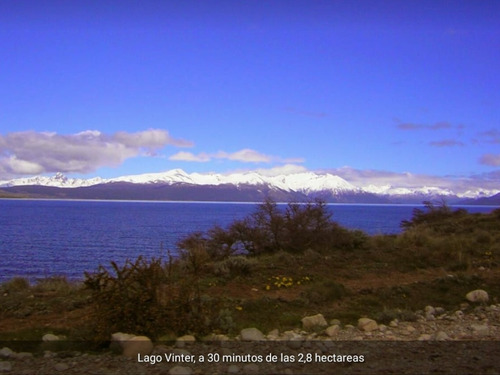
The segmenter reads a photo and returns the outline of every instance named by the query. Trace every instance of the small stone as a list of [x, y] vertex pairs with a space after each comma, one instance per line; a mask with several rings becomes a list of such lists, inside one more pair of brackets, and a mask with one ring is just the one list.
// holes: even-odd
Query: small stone
[[435, 314], [440, 315], [444, 314], [445, 313], [445, 309], [441, 307], [436, 307], [435, 310]]
[[334, 319], [330, 320], [329, 324], [332, 326], [335, 325], [341, 326], [341, 323], [339, 319]]
[[33, 358], [35, 356], [32, 353], [28, 352], [20, 352], [16, 354], [16, 358], [19, 359]]
[[307, 330], [313, 329], [319, 327], [326, 327], [328, 324], [322, 314], [316, 314], [316, 315], [304, 317], [301, 321], [304, 329]]
[[417, 340], [420, 341], [428, 341], [432, 339], [432, 336], [429, 334], [421, 334], [418, 338]]
[[424, 310], [426, 314], [430, 314], [434, 315], [436, 311], [434, 307], [429, 305], [427, 306], [426, 306]]
[[301, 338], [302, 336], [296, 332], [292, 330], [288, 330], [288, 331], [283, 332], [282, 337], [281, 335], [282, 340], [289, 340]]
[[366, 332], [370, 332], [378, 329], [378, 325], [376, 321], [372, 319], [366, 318], [360, 318], [358, 321], [358, 329], [359, 329]]
[[65, 371], [69, 369], [69, 366], [65, 363], [59, 363], [55, 365], [55, 369], [58, 371]]
[[137, 354], [145, 355], [150, 354], [153, 349], [153, 345], [151, 341], [148, 337], [144, 336], [135, 336], [129, 340], [120, 342], [123, 349], [123, 355], [130, 358], [137, 358]]
[[473, 330], [474, 335], [479, 336], [488, 336], [490, 332], [489, 328], [487, 325], [477, 324], [472, 324], [471, 326], [472, 332]]
[[488, 293], [485, 291], [481, 289], [477, 289], [468, 293], [467, 292], [466, 299], [471, 302], [478, 303], [487, 302], [489, 299]]
[[111, 335], [111, 340], [120, 342], [121, 341], [126, 341], [131, 339], [136, 336], [134, 335], [120, 332], [116, 332]]
[[267, 338], [271, 340], [275, 340], [279, 338], [279, 330], [277, 329], [275, 329], [271, 331], [267, 334]]
[[177, 338], [175, 346], [179, 348], [183, 348], [187, 345], [192, 344], [196, 342], [196, 338], [194, 336], [190, 335], [185, 335], [178, 338]]
[[6, 361], [0, 361], [0, 372], [10, 372], [12, 369], [12, 364], [10, 362]]
[[15, 355], [15, 352], [10, 349], [11, 348], [5, 347], [1, 349], [0, 350], [0, 357], [7, 358], [11, 357]]
[[43, 342], [47, 342], [60, 341], [60, 337], [53, 334], [46, 334], [42, 337], [42, 340]]
[[339, 325], [332, 325], [326, 329], [325, 332], [329, 337], [333, 337], [337, 335], [340, 330], [340, 329]]
[[426, 313], [425, 315], [425, 319], [428, 321], [432, 321], [436, 320], [435, 316], [432, 314]]
[[190, 375], [194, 372], [193, 371], [190, 367], [182, 366], [174, 366], [169, 370], [169, 374], [172, 375]]
[[398, 319], [393, 319], [395, 320], [392, 320], [389, 324], [390, 327], [394, 328], [398, 327], [399, 323]]
[[408, 325], [406, 328], [407, 332], [412, 333], [416, 331], [416, 328], [412, 327], [414, 326]]
[[264, 335], [261, 331], [256, 328], [245, 328], [240, 331], [240, 336], [243, 341], [260, 341], [265, 340], [265, 336]]
[[434, 339], [437, 341], [444, 341], [449, 340], [449, 336], [444, 331], [440, 331], [436, 333]]
[[211, 334], [204, 340], [207, 341], [224, 342], [230, 340], [228, 336], [223, 334]]

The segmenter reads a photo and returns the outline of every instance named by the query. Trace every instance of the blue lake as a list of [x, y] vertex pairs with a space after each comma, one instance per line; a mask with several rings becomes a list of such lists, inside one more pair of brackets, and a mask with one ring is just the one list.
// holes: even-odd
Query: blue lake
[[[111, 260], [122, 264], [126, 259], [134, 259], [140, 255], [151, 257], [165, 256], [168, 251], [175, 256], [177, 241], [195, 231], [206, 231], [215, 225], [226, 226], [236, 219], [240, 219], [255, 211], [256, 204], [230, 203], [139, 202], [105, 201], [12, 200], [0, 200], [0, 282], [15, 276], [27, 277], [32, 280], [46, 276], [63, 275], [71, 279], [83, 279], [83, 271], [94, 271], [100, 264], [108, 266]], [[327, 206], [333, 215], [332, 219], [349, 228], [362, 230], [370, 234], [400, 232], [400, 220], [410, 219], [415, 205], [347, 205], [336, 204]], [[491, 212], [495, 207], [487, 206], [466, 206], [470, 212]]]

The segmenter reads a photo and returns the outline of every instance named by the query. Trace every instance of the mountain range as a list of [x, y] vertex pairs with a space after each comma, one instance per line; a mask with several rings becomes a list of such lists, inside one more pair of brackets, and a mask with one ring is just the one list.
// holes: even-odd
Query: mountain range
[[448, 188], [433, 186], [426, 186], [409, 188], [388, 185], [380, 186], [371, 185], [360, 187], [352, 184], [339, 176], [328, 173], [306, 172], [274, 176], [268, 176], [254, 172], [226, 174], [206, 173], [187, 173], [179, 169], [164, 172], [125, 176], [108, 179], [98, 177], [89, 179], [69, 178], [59, 172], [52, 177], [39, 176], [0, 181], [1, 196], [40, 198], [81, 199], [163, 200], [180, 201], [227, 201], [250, 202], [260, 201], [267, 196], [279, 201], [306, 201], [312, 198], [320, 198], [333, 203], [420, 203], [425, 200], [444, 199], [451, 204], [500, 204], [500, 189], [491, 191], [475, 190], [464, 193], [457, 193]]

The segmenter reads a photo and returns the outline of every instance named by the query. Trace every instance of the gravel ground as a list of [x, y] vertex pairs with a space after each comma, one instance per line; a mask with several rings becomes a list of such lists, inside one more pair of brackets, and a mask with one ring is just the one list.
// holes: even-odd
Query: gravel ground
[[330, 331], [331, 337], [322, 330], [313, 334], [298, 330], [279, 333], [275, 331], [264, 340], [240, 342], [239, 337], [229, 340], [176, 344], [156, 344], [152, 354], [129, 358], [109, 352], [90, 354], [68, 348], [64, 349], [64, 343], [58, 342], [59, 351], [24, 352], [3, 347], [0, 352], [0, 373], [11, 374], [63, 374], [67, 375], [88, 374], [312, 374], [500, 374], [500, 305], [477, 308], [469, 313], [458, 311], [448, 313], [429, 309], [415, 322], [392, 322], [387, 326], [378, 324], [376, 330], [366, 331], [350, 326], [340, 327]]

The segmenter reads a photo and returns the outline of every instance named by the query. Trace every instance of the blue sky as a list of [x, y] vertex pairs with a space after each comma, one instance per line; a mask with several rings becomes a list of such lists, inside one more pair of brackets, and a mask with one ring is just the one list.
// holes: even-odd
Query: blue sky
[[362, 175], [410, 175], [482, 180], [500, 185], [500, 1], [259, 1], [21, 1], [0, 1], [0, 179], [59, 172], [78, 177], [108, 177], [181, 168], [188, 172], [226, 172], [258, 169], [331, 171]]

